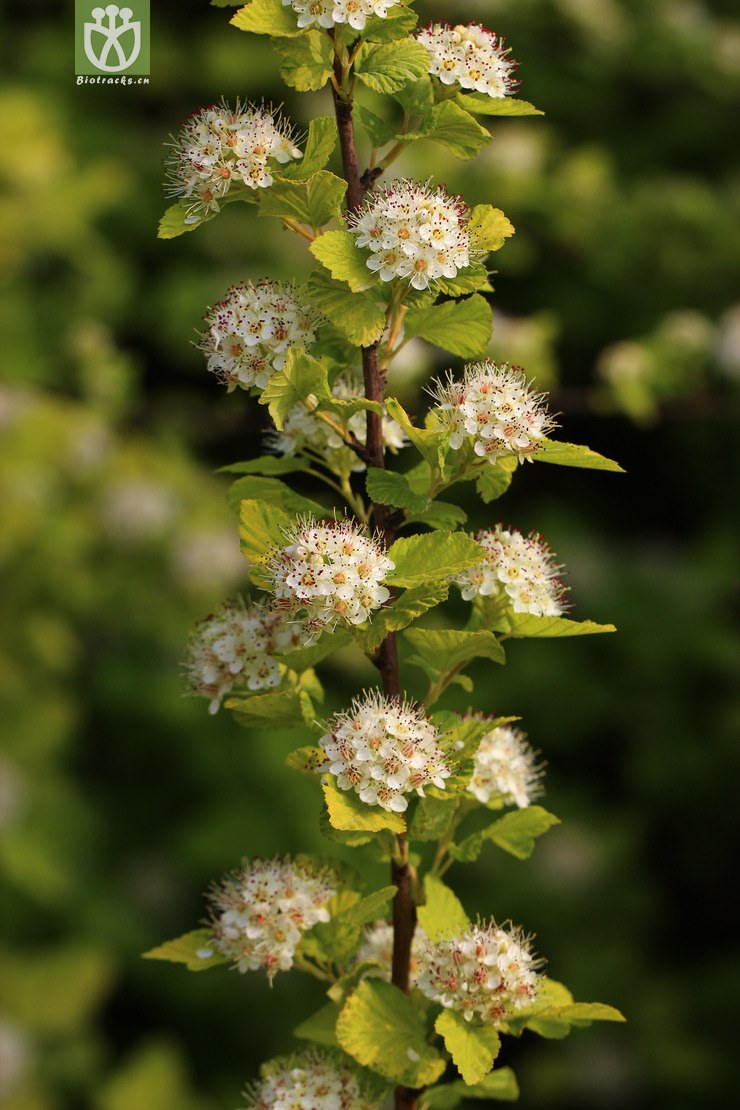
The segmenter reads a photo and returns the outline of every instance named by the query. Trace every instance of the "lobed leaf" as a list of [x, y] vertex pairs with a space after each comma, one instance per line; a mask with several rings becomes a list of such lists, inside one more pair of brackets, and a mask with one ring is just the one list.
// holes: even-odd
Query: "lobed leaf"
[[318, 170], [306, 180], [292, 180], [286, 176], [275, 180], [270, 188], [261, 191], [258, 216], [265, 217], [289, 218], [316, 229], [321, 228], [331, 220], [340, 216], [347, 186], [344, 180], [325, 170]]
[[354, 293], [362, 292], [378, 282], [378, 277], [366, 266], [367, 253], [356, 246], [355, 237], [345, 230], [333, 230], [318, 236], [309, 247], [310, 251], [335, 279], [346, 283]]
[[[333, 70], [333, 52], [331, 42], [325, 33], [315, 30], [309, 30], [297, 38], [284, 38], [274, 44], [281, 57], [280, 75], [288, 85], [302, 92], [319, 90], [330, 80]], [[320, 165], [326, 164], [328, 155]]]
[[472, 1086], [482, 1081], [491, 1070], [495, 1059], [500, 1049], [500, 1038], [493, 1025], [479, 1025], [466, 1021], [462, 1015], [447, 1008], [437, 1018], [434, 1029], [444, 1038], [445, 1046], [465, 1083]]
[[384, 18], [374, 17], [367, 20], [362, 34], [365, 39], [372, 42], [390, 42], [400, 38], [405, 38], [415, 27], [418, 21], [418, 16], [413, 10], [399, 5], [388, 10]]
[[397, 92], [409, 82], [427, 76], [429, 67], [429, 53], [425, 47], [410, 37], [402, 40], [376, 44], [369, 42], [364, 42], [357, 51], [354, 63], [354, 72], [358, 79], [376, 92], [385, 93]]
[[418, 922], [433, 942], [455, 936], [465, 931], [470, 926], [470, 921], [461, 903], [454, 893], [439, 879], [427, 873], [423, 882], [425, 901], [417, 910]]
[[468, 229], [471, 235], [471, 245], [474, 249], [488, 252], [495, 251], [501, 248], [506, 238], [512, 236], [515, 232], [514, 227], [501, 210], [495, 208], [488, 204], [478, 204], [472, 209], [468, 223]]
[[281, 0], [250, 0], [233, 17], [229, 22], [240, 30], [277, 37], [296, 37], [305, 33], [297, 25], [297, 18], [292, 8], [284, 6]]
[[[199, 972], [229, 962], [228, 958], [216, 950], [209, 929], [198, 929], [164, 943], [142, 954], [142, 958], [185, 964], [188, 970]], [[212, 953], [206, 957], [198, 955], [199, 951]]]
[[424, 1016], [410, 999], [392, 984], [375, 979], [365, 979], [347, 1000], [336, 1023], [336, 1035], [340, 1046], [360, 1064], [369, 1067], [388, 1080], [414, 1088], [422, 1087], [435, 1082], [445, 1070], [445, 1062], [442, 1056], [427, 1043]]
[[397, 539], [388, 551], [388, 556], [395, 564], [395, 570], [387, 577], [386, 582], [399, 586], [411, 587], [446, 578], [481, 561], [481, 547], [465, 533], [438, 531], [432, 533]]
[[325, 367], [300, 347], [293, 347], [288, 350], [286, 363], [283, 369], [274, 373], [259, 397], [260, 404], [267, 405], [271, 416], [278, 430], [282, 430], [285, 418], [293, 407], [302, 403], [310, 397], [317, 401], [331, 398], [331, 392], [328, 381], [328, 373]]
[[482, 830], [467, 837], [458, 844], [450, 845], [450, 856], [462, 862], [471, 862], [478, 858], [484, 842], [491, 841], [510, 854], [521, 860], [529, 858], [534, 850], [536, 838], [555, 825], [560, 823], [559, 819], [540, 806], [535, 805], [510, 812]]
[[484, 351], [490, 339], [493, 326], [493, 316], [490, 306], [479, 293], [460, 301], [449, 301], [423, 308], [409, 310], [404, 322], [404, 331], [407, 338], [418, 336], [462, 358], [473, 358]]

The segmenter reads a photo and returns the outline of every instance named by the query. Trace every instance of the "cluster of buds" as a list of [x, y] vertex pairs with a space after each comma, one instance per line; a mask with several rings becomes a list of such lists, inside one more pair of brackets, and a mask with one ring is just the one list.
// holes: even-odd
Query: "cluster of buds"
[[470, 438], [476, 454], [494, 464], [500, 456], [515, 456], [521, 462], [530, 458], [537, 451], [539, 442], [554, 425], [545, 405], [545, 395], [536, 393], [528, 383], [522, 368], [487, 361], [465, 365], [462, 380], [457, 380], [450, 374], [446, 380], [438, 382], [433, 394], [437, 402], [437, 414], [451, 431], [450, 446], [457, 450]]
[[[289, 410], [285, 417], [281, 431], [270, 432], [268, 441], [271, 448], [279, 454], [290, 456], [306, 452], [317, 456], [336, 473], [343, 475], [364, 470], [366, 466], [349, 447], [334, 428], [320, 420], [308, 410], [304, 404], [300, 403]], [[383, 445], [393, 453], [407, 445], [408, 439], [398, 423], [385, 412], [382, 422]], [[341, 375], [332, 385], [332, 394], [338, 399], [352, 399], [364, 395], [360, 379]], [[361, 444], [365, 445], [367, 424], [365, 411], [357, 411], [342, 424]]]
[[284, 6], [290, 6], [298, 16], [297, 25], [300, 29], [315, 25], [328, 29], [336, 25], [347, 24], [355, 30], [363, 30], [369, 17], [385, 18], [389, 9], [397, 5], [400, 0], [282, 0]]
[[327, 1053], [313, 1050], [285, 1061], [278, 1061], [264, 1068], [262, 1080], [246, 1090], [247, 1110], [378, 1110], [382, 1102], [365, 1091], [356, 1073], [340, 1059]]
[[[393, 926], [388, 922], [380, 920], [364, 927], [363, 932], [363, 941], [355, 956], [356, 963], [369, 962], [382, 965], [382, 970], [378, 969], [368, 972], [371, 977], [391, 980], [392, 957], [394, 938]], [[415, 929], [410, 952], [409, 981], [411, 986], [415, 988], [420, 965], [420, 950], [427, 937], [419, 925]]]
[[460, 936], [435, 942], [426, 937], [420, 947], [420, 965], [416, 985], [426, 996], [445, 1007], [460, 1012], [465, 1020], [498, 1024], [535, 1000], [538, 984], [538, 962], [530, 952], [528, 939], [517, 929], [503, 929], [492, 920], [471, 926]]
[[527, 734], [522, 730], [503, 725], [494, 728], [483, 737], [475, 754], [474, 771], [467, 789], [481, 804], [502, 806], [513, 805], [524, 809], [540, 791], [539, 785], [542, 773], [535, 751], [528, 742]]
[[471, 238], [467, 224], [468, 208], [459, 197], [450, 196], [443, 188], [398, 179], [371, 195], [363, 207], [349, 214], [348, 225], [358, 247], [371, 249], [366, 265], [386, 282], [397, 278], [408, 279], [413, 288], [423, 290], [439, 278], [454, 278], [459, 270], [470, 266], [472, 258]]
[[281, 680], [280, 662], [274, 656], [276, 652], [285, 652], [300, 645], [300, 631], [285, 620], [284, 614], [262, 602], [232, 601], [225, 603], [197, 625], [189, 643], [183, 667], [189, 689], [194, 695], [209, 698], [209, 713], [216, 713], [224, 696], [235, 687], [255, 691], [277, 686]]
[[461, 590], [464, 599], [470, 600], [477, 596], [501, 598], [516, 612], [540, 616], [561, 616], [566, 609], [564, 598], [566, 589], [559, 577], [564, 568], [555, 562], [551, 551], [538, 533], [532, 532], [526, 536], [515, 528], [507, 529], [500, 523], [491, 530], [481, 530], [474, 537], [487, 554], [482, 562], [466, 569], [452, 579]]
[[267, 568], [273, 579], [272, 590], [279, 608], [302, 625], [304, 640], [317, 637], [322, 631], [339, 625], [352, 626], [363, 623], [389, 599], [390, 591], [381, 583], [396, 565], [384, 554], [379, 538], [369, 536], [354, 522], [350, 520], [317, 522], [311, 515], [300, 519], [285, 535], [288, 543], [271, 554]]
[[462, 89], [483, 93], [493, 98], [502, 98], [513, 93], [519, 83], [513, 78], [517, 63], [509, 57], [510, 51], [504, 47], [504, 39], [478, 24], [459, 25], [453, 26], [438, 23], [429, 25], [417, 35], [418, 41], [428, 49], [431, 59], [429, 72], [446, 85], [458, 84]]
[[[209, 926], [214, 947], [231, 960], [240, 972], [264, 968], [271, 983], [276, 972], [292, 968], [296, 948], [304, 932], [318, 923], [326, 923], [331, 919], [326, 905], [336, 892], [336, 874], [327, 868], [309, 869], [286, 859], [245, 861], [237, 871], [227, 876], [209, 892], [212, 908]], [[207, 947], [198, 953], [206, 959], [213, 953]]]
[[269, 187], [273, 181], [274, 163], [284, 164], [303, 155], [294, 142], [292, 127], [278, 115], [263, 107], [242, 104], [238, 99], [234, 108], [224, 101], [201, 109], [190, 117], [172, 144], [172, 154], [166, 161], [170, 195], [192, 200], [188, 221], [196, 222], [210, 212], [219, 212], [220, 203], [234, 185], [243, 185], [252, 190]]
[[250, 281], [232, 286], [224, 299], [209, 309], [204, 318], [205, 328], [197, 347], [206, 355], [208, 369], [227, 385], [229, 393], [238, 387], [246, 389], [264, 388], [274, 371], [282, 369], [285, 365], [289, 348], [295, 346], [310, 347], [316, 338], [315, 332], [323, 318], [305, 302], [301, 294], [293, 285], [265, 280], [255, 284]]
[[414, 793], [424, 796], [424, 787], [431, 784], [443, 789], [451, 771], [449, 758], [441, 746], [438, 731], [421, 709], [407, 702], [371, 690], [354, 699], [348, 712], [337, 713], [329, 723], [329, 730], [319, 741], [327, 756], [330, 773], [336, 777], [336, 785], [343, 790], [354, 790], [364, 803], [395, 812], [404, 812], [408, 805], [407, 795]]

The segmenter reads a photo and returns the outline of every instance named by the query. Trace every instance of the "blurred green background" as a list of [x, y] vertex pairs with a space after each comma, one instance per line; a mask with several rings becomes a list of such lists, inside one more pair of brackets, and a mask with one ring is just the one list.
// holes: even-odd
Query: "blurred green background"
[[[228, 13], [205, 4], [153, 0], [152, 76], [149, 86], [75, 86], [72, 57], [72, 3], [30, 0], [0, 15], [3, 46], [1, 197], [0, 571], [4, 585], [0, 623], [0, 1105], [7, 1110], [207, 1110], [233, 1106], [261, 1060], [289, 1046], [291, 1027], [321, 1003], [319, 984], [281, 975], [270, 992], [261, 978], [218, 970], [202, 977], [138, 958], [141, 951], [193, 927], [203, 914], [202, 890], [242, 856], [306, 848], [331, 851], [314, 826], [319, 807], [312, 784], [282, 768], [296, 735], [242, 733], [224, 713], [209, 719], [205, 703], [182, 699], [178, 665], [189, 628], [218, 602], [244, 586], [243, 566], [216, 467], [255, 453], [266, 415], [243, 395], [226, 397], [190, 344], [202, 312], [234, 279], [307, 273], [308, 257], [295, 239], [235, 205], [191, 237], [159, 243], [162, 143], [190, 111], [223, 95], [281, 100], [299, 124], [329, 109], [324, 93], [295, 100], [278, 86], [272, 47], [227, 27]], [[738, 767], [737, 516], [740, 297], [737, 244], [740, 185], [733, 128], [740, 85], [740, 26], [732, 0], [467, 0], [454, 11], [506, 35], [520, 64], [521, 94], [546, 111], [546, 118], [495, 122], [494, 142], [472, 166], [422, 143], [397, 171], [445, 181], [469, 200], [502, 206], [518, 230], [496, 260], [494, 354], [522, 364], [553, 392], [565, 436], [620, 459], [627, 477], [527, 466], [493, 516], [471, 505], [476, 527], [503, 518], [543, 533], [567, 567], [577, 616], [616, 622], [618, 636], [567, 642], [515, 643], [506, 669], [479, 669], [475, 699], [480, 708], [517, 714], [548, 762], [546, 805], [563, 818], [525, 865], [493, 852], [450, 875], [470, 909], [513, 918], [535, 932], [551, 976], [566, 981], [579, 999], [612, 1002], [628, 1014], [629, 1026], [593, 1028], [559, 1044], [526, 1037], [505, 1050], [520, 1079], [523, 1109], [725, 1107], [735, 1087], [732, 1038], [740, 979], [735, 925], [728, 916]], [[414, 342], [391, 384], [412, 406], [422, 383], [447, 364], [439, 352]], [[373, 676], [353, 657], [328, 669], [332, 708]], [[418, 3], [423, 18], [450, 18], [446, 4]], [[446, 704], [465, 708], [462, 691]]]

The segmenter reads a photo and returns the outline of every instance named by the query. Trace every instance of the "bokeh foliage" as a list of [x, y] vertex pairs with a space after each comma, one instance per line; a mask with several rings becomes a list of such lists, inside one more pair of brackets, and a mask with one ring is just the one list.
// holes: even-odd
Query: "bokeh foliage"
[[[0, 740], [0, 1104], [11, 1110], [195, 1110], [236, 1105], [238, 1090], [262, 1060], [284, 1046], [284, 1030], [318, 1007], [321, 988], [298, 979], [274, 987], [223, 971], [194, 979], [139, 960], [139, 952], [192, 926], [202, 913], [201, 890], [242, 855], [329, 847], [314, 828], [310, 785], [281, 766], [296, 736], [245, 734], [181, 696], [177, 659], [193, 622], [243, 583], [236, 533], [213, 468], [251, 453], [264, 415], [206, 378], [189, 342], [202, 310], [234, 279], [309, 271], [287, 234], [229, 208], [198, 235], [163, 244], [153, 236], [162, 209], [160, 143], [194, 107], [222, 95], [284, 100], [287, 113], [326, 110], [320, 97], [296, 106], [280, 87], [272, 49], [228, 28], [224, 12], [203, 4], [154, 4], [151, 84], [130, 88], [75, 85], [68, 48], [72, 15], [43, 0], [1, 17], [17, 65], [0, 94], [5, 143], [0, 168], [2, 374], [0, 414], [2, 736]], [[476, 705], [518, 715], [548, 761], [547, 803], [565, 822], [542, 840], [527, 871], [491, 848], [455, 877], [467, 906], [528, 923], [552, 973], [582, 996], [607, 998], [629, 1015], [628, 1028], [595, 1028], [574, 1042], [512, 1051], [525, 1108], [720, 1106], [730, 1090], [730, 1039], [740, 972], [724, 901], [738, 756], [737, 646], [732, 629], [737, 560], [733, 482], [738, 473], [737, 389], [740, 361], [735, 246], [740, 180], [731, 165], [732, 105], [740, 85], [740, 26], [725, 0], [468, 0], [460, 17], [480, 18], [510, 38], [526, 97], [547, 112], [545, 119], [496, 121], [494, 143], [472, 169], [435, 149], [436, 176], [474, 202], [491, 201], [505, 210], [518, 232], [497, 261], [493, 352], [523, 365], [554, 392], [567, 439], [590, 443], [628, 468], [626, 479], [531, 467], [502, 507], [516, 527], [540, 529], [567, 567], [578, 612], [617, 622], [621, 634], [606, 641], [513, 645], [506, 670], [478, 666]], [[437, 365], [431, 348], [415, 341], [393, 385], [409, 404]], [[353, 655], [332, 676], [331, 710], [372, 676]], [[431, 18], [447, 17], [445, 5], [419, 3]], [[467, 695], [457, 690], [446, 704], [465, 709]]]

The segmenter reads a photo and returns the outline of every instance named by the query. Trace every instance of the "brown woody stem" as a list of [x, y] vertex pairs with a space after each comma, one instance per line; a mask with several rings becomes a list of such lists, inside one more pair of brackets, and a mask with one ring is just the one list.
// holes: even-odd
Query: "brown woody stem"
[[[391, 866], [391, 878], [396, 891], [393, 903], [393, 932], [392, 983], [408, 994], [411, 945], [415, 926], [415, 910], [411, 888], [411, 875], [405, 838], [398, 836]], [[352, 115], [352, 99], [347, 90], [347, 72], [337, 55], [332, 91], [344, 174], [347, 185], [347, 208], [351, 211], [361, 206], [365, 189], [373, 182], [360, 179]], [[383, 641], [374, 660], [382, 677], [384, 692], [389, 696], [400, 696], [400, 680], [395, 633], [390, 633]], [[363, 380], [366, 399], [382, 403], [384, 397], [385, 377], [379, 365], [378, 342], [362, 349]], [[384, 451], [382, 417], [368, 410], [365, 460], [368, 467], [384, 468]], [[374, 504], [373, 516], [387, 549], [393, 543], [394, 535], [392, 512], [386, 505]], [[399, 1086], [395, 1092], [395, 1110], [416, 1110], [418, 1092]]]

